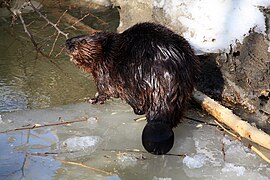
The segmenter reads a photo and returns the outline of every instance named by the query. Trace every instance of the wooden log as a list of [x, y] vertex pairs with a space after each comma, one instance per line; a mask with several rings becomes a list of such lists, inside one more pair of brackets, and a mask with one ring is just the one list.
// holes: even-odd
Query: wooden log
[[239, 134], [240, 136], [245, 138], [262, 146], [270, 150], [270, 136], [261, 130], [260, 130], [255, 127], [251, 126], [248, 122], [244, 121], [230, 110], [227, 108], [221, 105], [206, 95], [199, 91], [195, 90], [193, 94], [193, 96], [194, 100], [200, 104], [205, 110], [219, 121], [225, 124]]

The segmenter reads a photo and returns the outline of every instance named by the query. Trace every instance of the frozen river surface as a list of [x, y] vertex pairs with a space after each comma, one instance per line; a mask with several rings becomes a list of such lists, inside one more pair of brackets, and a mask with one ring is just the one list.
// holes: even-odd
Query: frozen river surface
[[[173, 179], [270, 179], [270, 166], [240, 142], [232, 138], [216, 127], [186, 119], [180, 126], [175, 129], [175, 144], [169, 155], [157, 156], [145, 152], [141, 144], [141, 133], [146, 121], [135, 122], [133, 119], [137, 117], [129, 106], [119, 100], [111, 100], [103, 105], [92, 105], [88, 103], [83, 103], [36, 110], [22, 111], [1, 114], [0, 125], [0, 145], [1, 149], [0, 160], [0, 179], [107, 179], [111, 180], [126, 179], [164, 179], [168, 180]], [[198, 120], [207, 119], [211, 122], [211, 118], [199, 110], [189, 109], [187, 116]], [[80, 122], [20, 130], [13, 129], [27, 126], [35, 126], [65, 122], [75, 120], [83, 120]], [[2, 132], [11, 129], [14, 131]]]

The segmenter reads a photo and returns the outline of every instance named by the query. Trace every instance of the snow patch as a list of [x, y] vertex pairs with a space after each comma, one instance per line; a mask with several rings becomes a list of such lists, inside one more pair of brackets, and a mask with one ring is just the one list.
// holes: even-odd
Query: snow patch
[[210, 53], [215, 53], [223, 51], [229, 51], [231, 45], [234, 46], [238, 42], [242, 43], [244, 37], [248, 35], [251, 30], [265, 34], [266, 27], [265, 24], [265, 18], [262, 12], [260, 11], [258, 6], [270, 6], [270, 0], [232, 0], [228, 1], [220, 0], [203, 0], [205, 1], [197, 0], [155, 0], [153, 5], [158, 8], [162, 8], [167, 19], [171, 21], [170, 24], [176, 27], [183, 27], [187, 30], [182, 34], [190, 43], [194, 48], [197, 54]]
[[154, 7], [161, 8], [165, 5], [165, 1], [167, 0], [155, 0], [154, 3]]
[[187, 156], [183, 159], [183, 163], [189, 168], [191, 169], [195, 169], [203, 167], [203, 166], [206, 162], [207, 161], [207, 157], [205, 155], [201, 154], [197, 154], [193, 156], [194, 157]]
[[225, 165], [222, 169], [221, 171], [224, 172], [235, 172], [237, 176], [243, 176], [246, 170], [245, 167], [241, 166], [238, 166], [231, 163], [225, 163]]

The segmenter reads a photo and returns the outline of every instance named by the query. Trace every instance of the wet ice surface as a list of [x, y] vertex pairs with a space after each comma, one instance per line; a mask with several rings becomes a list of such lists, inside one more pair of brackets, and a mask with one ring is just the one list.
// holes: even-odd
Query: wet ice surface
[[[216, 127], [203, 124], [198, 126], [196, 122], [188, 120], [175, 129], [175, 143], [173, 149], [168, 153], [172, 155], [156, 156], [145, 152], [141, 144], [141, 134], [145, 121], [136, 122], [132, 120], [137, 117], [129, 106], [119, 100], [111, 100], [103, 105], [93, 105], [84, 103], [53, 108], [9, 113], [2, 113], [0, 120], [0, 131], [17, 128], [27, 125], [58, 123], [62, 121], [70, 121], [79, 119], [87, 121], [63, 125], [38, 128], [27, 130], [18, 130], [0, 134], [0, 145], [1, 149], [0, 160], [0, 179], [72, 179], [76, 178], [85, 179], [106, 179], [110, 180], [129, 179], [149, 179], [160, 180], [183, 179], [266, 179], [270, 176], [270, 166], [241, 143], [220, 131]], [[186, 116], [200, 119], [199, 112], [190, 109]], [[206, 120], [212, 118], [205, 115]]]

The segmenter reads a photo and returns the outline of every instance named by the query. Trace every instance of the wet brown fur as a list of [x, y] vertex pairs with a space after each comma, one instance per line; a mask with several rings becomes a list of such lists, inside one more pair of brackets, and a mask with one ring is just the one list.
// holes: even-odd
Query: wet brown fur
[[186, 103], [190, 97], [194, 87], [195, 79], [198, 73], [198, 60], [190, 46], [185, 39], [163, 26], [151, 23], [142, 23], [134, 26], [121, 33], [97, 32], [93, 34], [80, 36], [69, 39], [66, 43], [68, 53], [72, 62], [92, 75], [96, 83], [98, 94], [94, 102], [103, 101], [110, 97], [119, 97], [129, 103], [136, 114], [146, 114], [147, 121], [167, 124], [171, 128], [177, 126], [179, 123], [184, 111]]

